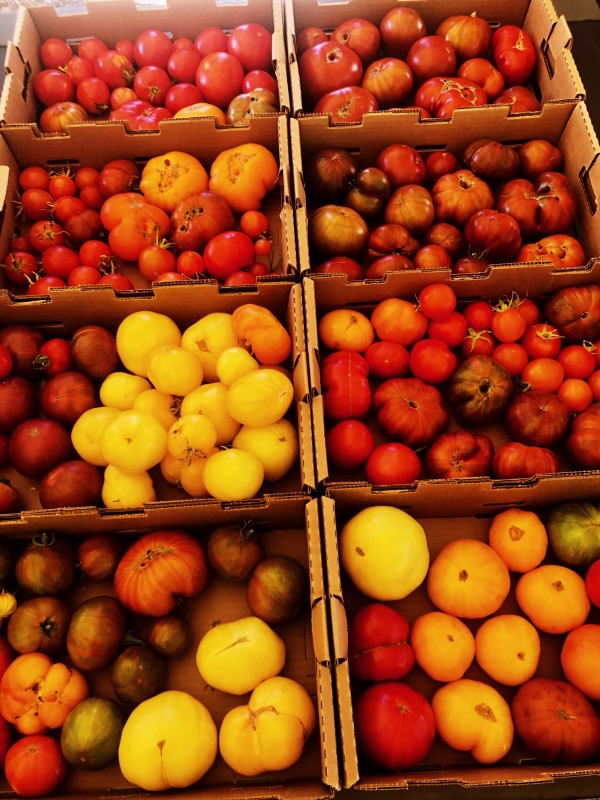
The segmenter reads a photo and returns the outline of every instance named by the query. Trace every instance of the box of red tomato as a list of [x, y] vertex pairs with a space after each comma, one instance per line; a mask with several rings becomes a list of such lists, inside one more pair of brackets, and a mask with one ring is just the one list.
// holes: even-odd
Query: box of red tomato
[[[13, 40], [8, 42], [0, 116], [8, 140], [31, 136], [53, 136], [72, 124], [89, 124], [110, 119], [124, 103], [129, 103], [115, 119], [119, 126], [133, 133], [157, 129], [182, 109], [194, 107], [192, 115], [174, 123], [182, 140], [205, 137], [234, 123], [252, 131], [255, 114], [270, 116], [273, 126], [278, 115], [288, 113], [289, 102], [281, 6], [268, 0], [250, 0], [246, 3], [212, 3], [201, 7], [186, 0], [150, 7], [118, 2], [92, 2], [78, 6], [20, 8], [16, 20]], [[246, 99], [236, 102], [228, 119], [227, 113], [232, 100], [243, 94]], [[230, 41], [231, 31], [240, 25], [244, 27]], [[114, 20], [120, 20], [117, 33]]]
[[304, 120], [310, 114], [323, 114], [333, 124], [360, 122], [361, 114], [418, 107], [415, 118], [447, 118], [459, 108], [486, 107], [494, 103], [507, 104], [514, 112], [566, 119], [572, 106], [586, 95], [570, 51], [572, 38], [564, 16], [559, 16], [551, 3], [534, 1], [514, 4], [487, 2], [478, 5], [476, 14], [468, 3], [446, 2], [393, 3], [383, 2], [365, 4], [354, 0], [350, 3], [290, 2], [284, 4], [293, 114]]

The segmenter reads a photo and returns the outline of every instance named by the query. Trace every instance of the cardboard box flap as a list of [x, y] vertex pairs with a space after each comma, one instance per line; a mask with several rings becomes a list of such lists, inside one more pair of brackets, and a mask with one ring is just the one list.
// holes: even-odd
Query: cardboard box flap
[[339, 791], [342, 787], [342, 783], [339, 764], [336, 731], [335, 696], [333, 673], [332, 668], [317, 664], [317, 672], [319, 692], [318, 697], [320, 715], [323, 723], [321, 727], [322, 739], [321, 743], [322, 759], [322, 779], [325, 785]]
[[312, 414], [310, 406], [305, 402], [298, 402], [297, 407], [298, 432], [300, 445], [298, 458], [301, 460], [301, 473], [303, 477], [304, 485], [304, 490], [307, 494], [316, 492], [317, 485], [313, 455], [313, 450], [305, 448], [302, 443], [313, 443], [314, 439], [314, 435], [312, 423]]

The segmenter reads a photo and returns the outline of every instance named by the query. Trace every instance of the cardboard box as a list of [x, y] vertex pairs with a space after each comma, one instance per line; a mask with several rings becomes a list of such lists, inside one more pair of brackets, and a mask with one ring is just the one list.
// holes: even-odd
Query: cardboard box
[[[12, 140], [9, 146], [0, 133], [0, 261], [4, 261], [9, 249], [11, 237], [22, 225], [17, 215], [19, 192], [18, 175], [20, 169], [33, 165], [58, 170], [69, 167], [73, 172], [78, 166], [92, 166], [100, 169], [111, 160], [117, 158], [131, 159], [142, 168], [146, 161], [154, 156], [181, 149], [184, 141], [186, 151], [200, 160], [208, 171], [217, 155], [226, 149], [252, 141], [265, 147], [273, 154], [280, 168], [278, 184], [264, 199], [262, 209], [269, 218], [273, 248], [270, 256], [273, 273], [260, 281], [296, 280], [298, 272], [296, 254], [294, 212], [291, 196], [291, 183], [287, 121], [283, 115], [276, 118], [256, 118], [250, 141], [246, 127], [214, 132], [205, 138], [194, 135], [194, 121], [182, 120], [186, 128], [169, 126], [143, 136], [129, 135], [121, 125], [92, 123], [71, 127], [69, 134], [53, 137], [37, 137], [31, 127], [23, 128], [22, 136]], [[130, 278], [136, 289], [146, 290], [150, 285], [137, 268], [137, 263], [122, 263], [122, 271]], [[12, 285], [0, 275], [0, 292], [22, 293], [24, 287]]]
[[[358, 755], [352, 706], [363, 686], [350, 676], [348, 660], [348, 624], [358, 610], [371, 601], [358, 591], [339, 564], [338, 535], [346, 521], [365, 507], [380, 504], [404, 508], [404, 498], [400, 495], [366, 497], [350, 488], [322, 498], [322, 520], [330, 605], [341, 747], [344, 770], [344, 786], [364, 790], [403, 790], [422, 800], [433, 800], [442, 796], [451, 800], [461, 800], [472, 795], [517, 800], [592, 796], [597, 785], [600, 768], [599, 760], [581, 765], [544, 764], [531, 757], [516, 739], [508, 754], [498, 763], [488, 765], [480, 764], [468, 753], [455, 750], [447, 745], [437, 736], [430, 753], [416, 769], [391, 774], [368, 764]], [[485, 541], [493, 515], [507, 507], [504, 503], [492, 504], [475, 512], [469, 511], [466, 505], [449, 496], [441, 501], [433, 517], [430, 509], [421, 509], [414, 515], [425, 529], [431, 561], [447, 542], [459, 537], [471, 538]], [[560, 665], [560, 651], [564, 636], [541, 633], [541, 656], [536, 676], [563, 678]], [[402, 600], [385, 603], [404, 614], [411, 624], [419, 615], [435, 609], [422, 585]], [[403, 680], [430, 699], [441, 684], [428, 677], [418, 665]], [[492, 681], [474, 661], [464, 676], [492, 684], [509, 702], [516, 690]], [[519, 575], [512, 572], [510, 593], [498, 613], [521, 613], [514, 598], [514, 586]], [[464, 620], [474, 632], [483, 620]], [[597, 610], [593, 609], [588, 620], [597, 622]], [[538, 512], [543, 517], [543, 508], [538, 507]]]
[[[197, 798], [277, 798], [295, 800], [331, 797], [339, 781], [333, 702], [332, 670], [328, 639], [317, 501], [306, 497], [280, 498], [242, 514], [233, 508], [216, 510], [201, 505], [170, 510], [161, 523], [156, 517], [151, 523], [133, 514], [124, 514], [114, 534], [122, 539], [124, 547], [149, 530], [163, 525], [189, 530], [204, 544], [216, 526], [240, 524], [242, 518], [250, 521], [258, 533], [266, 555], [286, 554], [294, 557], [308, 570], [310, 581], [310, 609], [292, 621], [272, 626], [286, 643], [286, 662], [281, 674], [300, 682], [314, 701], [318, 725], [297, 763], [288, 769], [247, 779], [233, 772], [218, 754], [215, 764], [200, 781], [187, 789], [171, 788], [164, 795], [174, 799]], [[228, 583], [212, 575], [205, 589], [195, 598], [183, 601], [192, 632], [192, 644], [187, 654], [168, 663], [167, 689], [177, 689], [191, 693], [207, 706], [218, 728], [228, 710], [247, 701], [248, 695], [234, 696], [205, 686], [196, 668], [195, 656], [200, 637], [215, 624], [239, 619], [250, 614], [245, 597], [245, 585]], [[117, 798], [150, 797], [150, 793], [134, 787], [124, 779], [116, 762], [99, 772], [87, 772], [73, 768], [55, 796], [63, 799], [109, 796]], [[68, 537], [75, 546], [91, 534], [107, 530], [102, 520], [88, 520], [83, 527], [73, 526], [67, 516], [51, 521], [55, 535]], [[115, 593], [111, 581], [94, 584], [82, 576], [66, 597], [72, 606], [93, 595]], [[86, 673], [93, 693], [116, 700], [107, 670]], [[3, 776], [1, 789], [7, 796], [13, 796]], [[26, 541], [12, 542], [16, 552]]]
[[[564, 15], [558, 16], [550, 0], [522, 0], [508, 4], [498, 0], [486, 0], [477, 4], [477, 14], [486, 18], [494, 28], [501, 24], [519, 25], [531, 36], [539, 56], [535, 72], [536, 87], [542, 102], [542, 110], [533, 114], [547, 119], [566, 118], [575, 104], [585, 97], [585, 90], [571, 52], [572, 36]], [[342, 21], [356, 17], [365, 18], [377, 25], [389, 10], [400, 5], [392, 0], [346, 0], [342, 2], [330, 2], [324, 0], [284, 0], [284, 19], [291, 91], [292, 113], [303, 120], [310, 115], [310, 109], [304, 108], [298, 66], [298, 57], [296, 47], [296, 34], [310, 26], [321, 27], [329, 34]], [[461, 0], [420, 0], [401, 4], [416, 8], [425, 22], [427, 32], [432, 35], [440, 23], [451, 15], [473, 13], [473, 5]], [[371, 112], [378, 118], [383, 112]], [[418, 112], [412, 115], [418, 119]], [[400, 112], [403, 117], [408, 112]]]
[[[292, 338], [292, 354], [287, 365], [291, 371], [295, 395], [289, 414], [299, 436], [299, 454], [297, 462], [287, 475], [278, 481], [264, 483], [257, 497], [243, 502], [221, 503], [213, 499], [195, 500], [182, 490], [169, 486], [164, 480], [158, 466], [151, 470], [157, 496], [157, 501], [127, 512], [151, 525], [174, 514], [181, 508], [196, 512], [205, 505], [216, 517], [227, 505], [233, 505], [241, 515], [251, 514], [254, 509], [267, 507], [271, 498], [279, 496], [309, 495], [315, 486], [314, 477], [312, 431], [301, 288], [299, 284], [283, 282], [259, 286], [256, 293], [219, 292], [216, 286], [189, 285], [183, 288], [180, 284], [160, 285], [146, 292], [128, 292], [117, 298], [111, 287], [96, 287], [53, 291], [50, 297], [42, 296], [12, 301], [7, 295], [0, 295], [0, 317], [3, 326], [17, 323], [35, 326], [48, 338], [55, 336], [69, 338], [79, 327], [89, 324], [101, 325], [115, 332], [119, 324], [127, 315], [140, 310], [150, 310], [170, 316], [182, 331], [205, 314], [217, 311], [231, 313], [243, 303], [252, 302], [267, 308], [286, 326]], [[51, 510], [41, 510], [37, 490], [38, 483], [22, 476], [9, 466], [0, 470], [0, 477], [8, 477], [22, 495], [25, 510], [16, 514], [3, 516], [0, 527], [3, 536], [21, 531], [32, 534], [67, 518], [71, 519], [73, 525], [87, 528], [92, 524], [120, 526], [124, 510], [87, 507]]]
[[[539, 299], [562, 287], [582, 283], [596, 283], [600, 278], [600, 220], [597, 201], [600, 196], [599, 145], [583, 103], [574, 109], [564, 130], [548, 131], [546, 137], [559, 145], [564, 154], [564, 169], [578, 196], [579, 206], [576, 234], [589, 258], [587, 265], [579, 269], [553, 270], [547, 265], [522, 264], [517, 267], [511, 264], [493, 265], [486, 274], [455, 275], [446, 270], [413, 270], [391, 273], [381, 280], [349, 281], [343, 276], [305, 273], [304, 290], [310, 382], [313, 394], [312, 402], [317, 484], [327, 487], [354, 483], [366, 496], [375, 491], [381, 498], [402, 491], [406, 508], [421, 513], [435, 505], [439, 496], [451, 495], [460, 505], [475, 496], [481, 507], [502, 501], [513, 503], [537, 500], [545, 502], [562, 497], [585, 496], [600, 485], [600, 472], [576, 470], [563, 461], [562, 471], [555, 476], [505, 481], [474, 478], [461, 481], [425, 480], [400, 488], [374, 490], [364, 479], [364, 471], [348, 474], [330, 472], [325, 445], [325, 424], [319, 367], [318, 319], [325, 313], [337, 307], [354, 306], [367, 313], [379, 301], [387, 297], [413, 297], [424, 284], [438, 281], [450, 283], [461, 302], [481, 298], [495, 300], [514, 291], [519, 295]], [[385, 128], [377, 134], [370, 119], [352, 133], [350, 129], [339, 130], [338, 145], [350, 147], [353, 138], [353, 151], [362, 164], [374, 163], [375, 156], [382, 147], [394, 140], [394, 130]], [[516, 118], [497, 120], [496, 135], [504, 141], [514, 143], [536, 137], [525, 123], [518, 125]], [[475, 135], [472, 128], [463, 129], [456, 120], [444, 129], [448, 148], [459, 153]], [[309, 263], [306, 207], [299, 203], [296, 211], [298, 234], [299, 263], [306, 269]], [[311, 142], [306, 153], [322, 146], [323, 138], [315, 132], [310, 136], [307, 128], [298, 129], [298, 120], [291, 120], [293, 141]], [[414, 136], [405, 134], [402, 140], [414, 145], [418, 143], [416, 124], [412, 129]], [[505, 439], [496, 428], [491, 434], [500, 444]], [[492, 131], [484, 126], [477, 135], [492, 135]], [[425, 150], [430, 146], [420, 140]], [[298, 185], [302, 197], [302, 181]]]
[[[79, 4], [20, 7], [15, 22], [13, 38], [7, 45], [4, 82], [0, 99], [0, 125], [6, 127], [5, 135], [11, 142], [26, 134], [28, 129], [37, 136], [53, 138], [53, 134], [41, 134], [37, 124], [39, 111], [32, 87], [33, 78], [42, 68], [39, 53], [40, 44], [49, 37], [59, 37], [74, 43], [85, 37], [96, 36], [112, 47], [119, 39], [134, 39], [144, 30], [152, 28], [164, 31], [174, 38], [187, 37], [193, 40], [203, 28], [215, 26], [227, 31], [244, 22], [257, 22], [273, 33], [272, 48], [273, 67], [279, 90], [280, 112], [269, 116], [272, 125], [276, 125], [276, 117], [289, 113], [290, 103], [286, 65], [282, 7], [278, 0], [224, 0], [199, 4], [189, 0], [172, 0], [159, 4], [137, 3], [133, 0], [90, 0]], [[179, 126], [180, 120], [168, 121], [168, 127], [175, 125], [179, 136], [188, 139], [205, 138], [219, 128], [213, 119], [197, 119], [201, 124], [187, 129]], [[251, 142], [254, 128], [254, 119], [244, 127]], [[109, 123], [124, 129], [124, 123]]]
[[[600, 254], [600, 217], [598, 210], [600, 191], [599, 143], [585, 103], [575, 106], [567, 119], [544, 122], [533, 115], [510, 116], [502, 106], [457, 111], [452, 120], [431, 120], [421, 124], [417, 118], [392, 114], [366, 115], [360, 125], [330, 127], [322, 115], [290, 120], [290, 139], [296, 214], [298, 261], [301, 271], [305, 275], [319, 264], [312, 264], [308, 238], [308, 221], [311, 211], [303, 169], [303, 165], [312, 154], [326, 147], [340, 147], [350, 151], [359, 168], [374, 166], [381, 149], [393, 143], [404, 143], [416, 148], [424, 157], [437, 150], [450, 150], [460, 159], [467, 145], [479, 138], [490, 138], [515, 147], [531, 139], [544, 138], [559, 147], [563, 154], [563, 171], [577, 196], [578, 210], [575, 232], [589, 260], [589, 268]], [[428, 270], [428, 281], [439, 280], [443, 271]], [[456, 283], [465, 277], [447, 274]], [[388, 280], [399, 280], [402, 286], [402, 279], [389, 273]], [[500, 266], [492, 266], [491, 272], [499, 270]], [[473, 276], [466, 276], [468, 283]]]

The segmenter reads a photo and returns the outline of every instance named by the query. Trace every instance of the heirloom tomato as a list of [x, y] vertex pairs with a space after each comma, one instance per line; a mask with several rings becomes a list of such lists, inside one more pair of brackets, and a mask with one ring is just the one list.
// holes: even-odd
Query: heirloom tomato
[[186, 196], [193, 193], [205, 191], [208, 187], [208, 175], [202, 163], [192, 155], [181, 151], [169, 151], [163, 155], [154, 157], [148, 160], [142, 170], [140, 181], [140, 190], [149, 203], [157, 206], [164, 211], [171, 213]]
[[234, 333], [238, 340], [247, 346], [256, 359], [262, 364], [272, 366], [283, 363], [290, 355], [292, 347], [291, 338], [286, 328], [268, 308], [251, 303], [244, 303], [232, 312], [231, 321]]
[[61, 750], [60, 742], [54, 737], [44, 734], [32, 734], [24, 736], [13, 743], [6, 753], [4, 768], [6, 779], [10, 787], [17, 795], [25, 797], [38, 797], [50, 795], [61, 785], [67, 776], [69, 765]]
[[526, 84], [537, 64], [537, 55], [535, 46], [529, 34], [523, 29], [515, 25], [504, 24], [497, 28], [492, 35], [491, 44], [493, 58], [496, 65], [504, 77], [509, 86]]
[[245, 143], [238, 146], [221, 151], [214, 160], [210, 168], [209, 189], [223, 195], [234, 213], [243, 213], [248, 210], [259, 209], [264, 196], [275, 187], [279, 174], [279, 166], [273, 154], [265, 146], [255, 143]]

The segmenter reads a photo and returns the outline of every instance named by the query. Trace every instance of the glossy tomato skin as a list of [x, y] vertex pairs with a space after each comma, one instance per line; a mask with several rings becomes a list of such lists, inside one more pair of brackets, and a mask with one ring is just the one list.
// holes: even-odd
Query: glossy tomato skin
[[67, 776], [68, 768], [68, 763], [62, 753], [59, 741], [54, 737], [44, 734], [33, 734], [24, 736], [13, 743], [6, 753], [4, 764], [6, 778], [13, 791], [24, 797], [39, 797], [51, 794], [60, 786]]
[[379, 380], [384, 380], [394, 377], [401, 377], [407, 375], [409, 371], [409, 353], [406, 347], [396, 342], [380, 341], [376, 341], [371, 344], [364, 353], [364, 355], [370, 366], [370, 374], [375, 378]]
[[227, 40], [227, 50], [239, 60], [243, 67], [245, 73], [255, 70], [262, 70], [267, 71], [271, 68], [272, 52], [272, 33], [262, 25], [255, 22], [241, 24], [232, 29]]
[[496, 29], [492, 36], [491, 45], [494, 62], [509, 86], [526, 84], [536, 66], [537, 58], [535, 46], [526, 31], [515, 25], [503, 25]]
[[419, 378], [427, 383], [435, 385], [445, 382], [453, 372], [457, 364], [457, 357], [445, 341], [431, 338], [426, 338], [413, 345], [409, 358], [409, 364], [410, 370], [414, 377]]
[[464, 430], [441, 433], [432, 443], [425, 455], [424, 466], [431, 477], [436, 478], [454, 479], [465, 477], [485, 476], [490, 474], [492, 460], [494, 453], [494, 447], [490, 438], [484, 434], [474, 434]]
[[471, 250], [477, 252], [486, 252], [486, 256], [491, 263], [509, 261], [515, 256], [521, 245], [521, 232], [519, 226], [513, 217], [508, 214], [491, 209], [480, 209], [473, 214], [466, 223], [464, 230], [465, 241]]
[[403, 614], [383, 603], [369, 603], [358, 611], [351, 620], [348, 633], [348, 653], [349, 667], [351, 674], [363, 681], [376, 681], [399, 680], [409, 674], [415, 664], [415, 655], [409, 640], [409, 622]]
[[368, 482], [374, 485], [394, 485], [412, 483], [420, 477], [422, 467], [418, 456], [410, 447], [401, 442], [386, 442], [375, 447], [370, 454], [366, 462], [366, 475]]
[[328, 357], [324, 361], [321, 375], [324, 409], [325, 415], [330, 419], [336, 421], [347, 419], [363, 419], [371, 408], [372, 395], [368, 377], [369, 370], [368, 363], [360, 354], [350, 351], [339, 352], [333, 354], [335, 360], [327, 361]]
[[535, 475], [558, 472], [559, 468], [558, 458], [550, 449], [528, 445], [518, 442], [508, 442], [500, 447], [496, 452], [492, 461], [492, 474], [498, 478], [527, 478]]
[[254, 245], [250, 237], [240, 231], [225, 231], [210, 239], [203, 252], [204, 266], [209, 275], [219, 280], [224, 280], [233, 272], [250, 267], [255, 259]]
[[441, 394], [437, 388], [415, 377], [411, 378], [393, 378], [382, 383], [373, 393], [373, 407], [377, 414], [378, 423], [389, 437], [414, 448], [429, 444], [437, 435], [447, 428], [449, 421], [449, 414], [442, 400]]
[[456, 53], [452, 44], [441, 36], [433, 35], [428, 35], [420, 38], [411, 45], [406, 57], [406, 61], [412, 72], [417, 86], [430, 78], [442, 76], [451, 76], [456, 73], [457, 63]]
[[374, 446], [373, 436], [366, 424], [359, 420], [348, 419], [337, 422], [326, 434], [325, 441], [328, 459], [337, 469], [352, 470], [365, 464]]
[[356, 122], [360, 121], [365, 113], [377, 111], [379, 106], [375, 96], [367, 89], [360, 86], [346, 86], [331, 91], [321, 96], [314, 106], [313, 112], [331, 115], [331, 123]]
[[236, 57], [230, 53], [221, 51], [208, 54], [201, 61], [196, 72], [195, 83], [201, 91], [205, 101], [221, 108], [226, 108], [233, 99], [241, 93], [244, 74], [244, 68]]
[[591, 602], [598, 608], [600, 608], [600, 559], [593, 561], [587, 569], [585, 576], [586, 589]]
[[363, 67], [360, 57], [347, 46], [328, 41], [316, 45], [303, 52], [298, 61], [298, 65], [302, 91], [307, 110], [312, 109], [321, 96], [329, 92], [346, 86], [360, 85], [363, 75]]
[[435, 736], [435, 718], [430, 705], [423, 695], [400, 681], [388, 681], [371, 685], [361, 694], [356, 703], [354, 711], [357, 743], [361, 755], [386, 770], [394, 772], [414, 768], [425, 758], [433, 743]]

